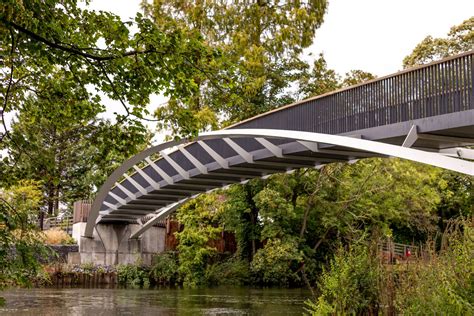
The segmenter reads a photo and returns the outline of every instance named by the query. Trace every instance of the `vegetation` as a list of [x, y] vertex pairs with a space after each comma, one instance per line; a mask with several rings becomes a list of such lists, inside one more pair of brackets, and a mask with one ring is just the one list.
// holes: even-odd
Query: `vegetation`
[[474, 312], [473, 298], [474, 294], [474, 268], [472, 260], [472, 255], [474, 251], [473, 236], [474, 228], [468, 220], [450, 221], [450, 226], [442, 236], [443, 246], [440, 251], [436, 250], [433, 244], [426, 244], [421, 259], [402, 265], [393, 266], [382, 264], [380, 259], [365, 240], [358, 240], [346, 247], [339, 248], [329, 266], [321, 275], [319, 287], [321, 294], [316, 302], [307, 301], [308, 311], [314, 315], [363, 314], [393, 314], [397, 313], [408, 314], [454, 314], [459, 315], [470, 314]]
[[127, 285], [133, 287], [148, 287], [150, 284], [149, 272], [148, 268], [139, 264], [126, 264], [122, 265], [117, 265], [117, 276], [119, 284]]
[[16, 186], [11, 187], [9, 190], [0, 190], [0, 233], [0, 289], [9, 286], [17, 284], [27, 286], [31, 284], [32, 279], [36, 278], [42, 271], [41, 266], [37, 260], [43, 255], [46, 256], [48, 253], [47, 249], [43, 244], [39, 233], [35, 224], [31, 219], [32, 215], [30, 211], [37, 210], [40, 204], [41, 196], [37, 183], [30, 181], [22, 181]]
[[[54, 215], [77, 199], [90, 197], [117, 165], [149, 144], [150, 136], [142, 120], [158, 120], [158, 129], [167, 132], [169, 137], [189, 137], [203, 130], [220, 128], [299, 99], [322, 94], [375, 78], [362, 70], [354, 70], [342, 76], [328, 68], [323, 55], [318, 56], [312, 66], [300, 60], [301, 51], [312, 44], [316, 29], [322, 24], [327, 5], [325, 0], [275, 2], [271, 1], [204, 1], [188, 4], [181, 1], [143, 1], [143, 11], [127, 22], [108, 12], [93, 12], [76, 0], [6, 0], [0, 6], [0, 49], [2, 56], [0, 122], [4, 129], [0, 136], [0, 287], [17, 284], [26, 285], [32, 277], [40, 272], [37, 255], [44, 251], [42, 235], [35, 228], [45, 214]], [[175, 215], [185, 229], [176, 234], [179, 243], [178, 252], [157, 255], [152, 266], [122, 265], [117, 268], [119, 283], [140, 286], [158, 283], [197, 286], [213, 284], [248, 284], [309, 287], [319, 297], [307, 307], [316, 314], [376, 313], [387, 307], [402, 313], [444, 312], [455, 311], [461, 314], [472, 312], [472, 228], [465, 222], [452, 232], [448, 218], [472, 216], [474, 192], [471, 178], [398, 159], [365, 159], [352, 164], [333, 163], [318, 169], [302, 169], [289, 174], [280, 174], [202, 196], [188, 202]], [[472, 49], [473, 22], [471, 18], [452, 29], [445, 39], [426, 38], [404, 61], [404, 67], [426, 63], [437, 58]], [[382, 237], [401, 242], [423, 244], [447, 229], [445, 239], [432, 245], [429, 259], [392, 272], [377, 260], [376, 244]], [[237, 244], [237, 253], [218, 253], [213, 243], [224, 231], [234, 233]], [[168, 96], [170, 102], [149, 114], [146, 108], [153, 93]], [[114, 99], [121, 107], [112, 120], [103, 119], [105, 98]], [[45, 238], [50, 242], [64, 242], [64, 237], [48, 231]], [[84, 272], [95, 268], [84, 266]]]
[[301, 2], [255, 1], [202, 1], [194, 3], [185, 3], [181, 1], [168, 0], [164, 1], [142, 1], [146, 16], [152, 19], [157, 27], [168, 31], [178, 26], [187, 34], [200, 34], [210, 47], [220, 52], [219, 58], [200, 58], [196, 66], [200, 68], [207, 66], [212, 75], [206, 77], [202, 74], [194, 79], [199, 92], [189, 99], [172, 98], [167, 106], [157, 109], [156, 115], [161, 122], [159, 126], [174, 135], [183, 136], [220, 125], [225, 126], [289, 103], [293, 100], [288, 90], [307, 66], [299, 57], [303, 49], [311, 45], [317, 28], [321, 25], [327, 6], [327, 0], [313, 0]]
[[54, 229], [50, 229], [42, 232], [43, 237], [43, 241], [45, 244], [52, 245], [61, 245], [76, 244], [76, 241], [67, 233], [63, 230], [58, 228]]
[[406, 68], [427, 63], [457, 54], [468, 51], [473, 49], [474, 33], [474, 17], [471, 17], [459, 25], [453, 26], [445, 38], [433, 38], [432, 36], [428, 36], [415, 47], [411, 54], [405, 57], [403, 61], [403, 66]]
[[176, 253], [170, 252], [166, 252], [161, 254], [157, 254], [153, 259], [152, 265], [150, 271], [150, 277], [155, 284], [160, 284], [173, 285], [177, 283], [179, 279], [178, 272], [178, 257]]

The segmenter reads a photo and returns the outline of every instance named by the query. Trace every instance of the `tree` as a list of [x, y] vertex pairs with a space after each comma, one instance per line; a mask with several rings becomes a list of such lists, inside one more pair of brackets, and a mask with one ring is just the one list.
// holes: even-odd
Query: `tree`
[[189, 120], [199, 122], [205, 112], [205, 120], [200, 124], [193, 124], [197, 128], [213, 128], [218, 120], [225, 126], [288, 103], [294, 99], [288, 93], [288, 89], [305, 67], [305, 63], [300, 60], [299, 54], [312, 43], [315, 31], [322, 23], [327, 4], [326, 0], [312, 0], [307, 2], [293, 1], [256, 1], [252, 2], [206, 1], [191, 3], [179, 1], [155, 1], [151, 4], [143, 2], [145, 13], [153, 19], [157, 25], [167, 29], [177, 24], [189, 34], [201, 33], [208, 44], [222, 52], [219, 59], [201, 59], [202, 63], [199, 67], [208, 66], [213, 75], [206, 78], [200, 77], [196, 80], [200, 93], [193, 98], [182, 102], [173, 97], [168, 106], [157, 111], [157, 117], [165, 122], [164, 127], [171, 125], [180, 136], [189, 132], [183, 120], [175, 119], [185, 117]]
[[339, 89], [348, 87], [362, 83], [376, 78], [373, 74], [360, 70], [352, 70], [348, 72], [343, 76], [337, 74], [334, 70], [327, 67], [327, 63], [322, 53], [313, 63], [311, 70], [309, 66], [302, 72], [298, 82], [300, 98], [307, 98], [322, 95]]
[[140, 124], [124, 126], [120, 125], [112, 126], [110, 122], [96, 118], [105, 109], [98, 102], [98, 98], [91, 98], [86, 89], [75, 82], [73, 77], [65, 77], [63, 73], [51, 73], [51, 80], [41, 82], [37, 88], [40, 92], [30, 94], [18, 108], [16, 120], [12, 125], [9, 138], [2, 143], [7, 152], [1, 167], [9, 173], [8, 182], [13, 183], [22, 179], [33, 179], [41, 184], [44, 200], [40, 221], [41, 227], [44, 214], [54, 215], [58, 213], [61, 204], [71, 205], [75, 200], [89, 198], [95, 186], [99, 186], [110, 170], [123, 160], [142, 149], [148, 140], [146, 131]]
[[[15, 110], [28, 96], [30, 91], [38, 91], [37, 86], [49, 80], [51, 72], [64, 72], [83, 87], [94, 88], [112, 99], [120, 101], [126, 114], [119, 114], [117, 118], [120, 122], [131, 117], [143, 118], [147, 113], [146, 108], [151, 93], [161, 93], [178, 98], [187, 98], [196, 91], [196, 85], [193, 80], [194, 76], [201, 71], [194, 67], [196, 56], [212, 56], [215, 52], [206, 46], [199, 34], [185, 34], [179, 29], [174, 29], [165, 33], [147, 18], [138, 13], [133, 21], [124, 22], [118, 17], [108, 12], [95, 12], [87, 9], [88, 1], [84, 1], [86, 8], [81, 8], [76, 0], [49, 0], [45, 2], [38, 0], [9, 0], [0, 4], [0, 49], [3, 58], [1, 82], [2, 107], [0, 111], [5, 130], [2, 137], [9, 136], [4, 114]], [[136, 32], [130, 31], [132, 27], [137, 28]]]
[[339, 75], [332, 69], [328, 69], [326, 61], [322, 52], [317, 59], [313, 63], [311, 71], [306, 70], [302, 75], [299, 81], [300, 92], [304, 98], [322, 95], [326, 93], [334, 91], [341, 88], [341, 79]]
[[222, 230], [218, 225], [222, 202], [219, 194], [205, 194], [187, 203], [181, 207], [177, 214], [177, 218], [180, 223], [184, 225], [184, 229], [176, 234], [179, 243], [178, 247], [179, 255], [179, 266], [178, 270], [183, 280], [185, 285], [192, 286], [203, 284], [206, 282], [205, 277], [206, 268], [212, 258], [216, 253], [216, 248], [209, 245], [210, 241], [217, 238]]
[[36, 258], [47, 252], [45, 248], [42, 244], [41, 240], [35, 229], [35, 217], [31, 215], [39, 208], [41, 199], [41, 193], [38, 189], [38, 184], [33, 181], [21, 181], [18, 186], [14, 186], [9, 190], [0, 190], [0, 233], [0, 289], [6, 286], [31, 284], [32, 279], [37, 277], [41, 270]]
[[352, 70], [345, 74], [345, 77], [342, 82], [342, 87], [348, 87], [362, 83], [377, 78], [373, 74], [366, 72], [362, 70]]
[[[2, 186], [10, 186], [20, 179], [36, 179], [42, 183], [46, 211], [51, 214], [57, 211], [60, 202], [69, 202], [74, 199], [89, 196], [94, 188], [100, 185], [106, 176], [116, 165], [136, 152], [147, 140], [142, 121], [147, 114], [146, 107], [151, 93], [163, 93], [177, 97], [187, 97], [197, 91], [193, 79], [196, 73], [202, 72], [193, 66], [195, 56], [213, 55], [214, 51], [206, 46], [199, 34], [191, 36], [178, 29], [162, 32], [148, 19], [138, 13], [133, 21], [124, 22], [111, 13], [90, 11], [76, 0], [56, 1], [29, 0], [25, 1], [9, 0], [0, 4], [0, 50], [3, 58], [0, 93], [2, 102], [0, 113], [4, 131], [0, 136], [0, 148], [7, 151], [0, 173]], [[116, 114], [116, 127], [110, 122], [96, 118], [105, 109], [101, 103], [101, 93], [121, 103], [125, 114]], [[17, 111], [18, 115], [11, 123], [11, 131], [4, 115]], [[133, 26], [138, 32], [131, 32]]]
[[428, 36], [416, 46], [410, 55], [406, 56], [403, 60], [403, 67], [407, 68], [428, 63], [434, 61], [457, 54], [468, 51], [473, 50], [474, 34], [474, 17], [471, 17], [460, 24], [452, 27], [448, 33], [446, 38], [433, 38], [432, 36]]

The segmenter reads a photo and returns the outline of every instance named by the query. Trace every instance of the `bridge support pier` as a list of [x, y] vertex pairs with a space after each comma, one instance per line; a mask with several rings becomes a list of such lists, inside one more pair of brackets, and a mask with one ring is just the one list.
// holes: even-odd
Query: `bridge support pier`
[[137, 224], [121, 224], [103, 223], [96, 225], [92, 238], [83, 237], [86, 225], [85, 221], [73, 224], [73, 237], [78, 242], [79, 246], [80, 264], [89, 263], [108, 265], [141, 263], [147, 265], [151, 264], [153, 255], [164, 251], [165, 247], [165, 242], [166, 228], [154, 226], [143, 234], [140, 239], [130, 239], [130, 236], [141, 227]]

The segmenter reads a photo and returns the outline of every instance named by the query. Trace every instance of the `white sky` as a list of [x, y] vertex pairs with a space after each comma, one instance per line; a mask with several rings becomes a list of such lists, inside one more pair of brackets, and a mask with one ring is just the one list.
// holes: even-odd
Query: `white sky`
[[[314, 44], [305, 51], [316, 58], [320, 51], [324, 53], [329, 68], [335, 69], [338, 74], [343, 74], [352, 69], [359, 69], [370, 72], [378, 76], [388, 75], [400, 70], [403, 58], [411, 52], [416, 45], [428, 35], [436, 37], [444, 37], [452, 26], [457, 25], [474, 15], [474, 0], [329, 0], [329, 7], [325, 17], [325, 21], [317, 32]], [[93, 9], [111, 11], [126, 20], [131, 19], [139, 9], [140, 0], [93, 0], [91, 5]], [[164, 98], [154, 97], [149, 107], [151, 111], [164, 102]], [[106, 101], [110, 113], [120, 109], [120, 105], [112, 101]]]

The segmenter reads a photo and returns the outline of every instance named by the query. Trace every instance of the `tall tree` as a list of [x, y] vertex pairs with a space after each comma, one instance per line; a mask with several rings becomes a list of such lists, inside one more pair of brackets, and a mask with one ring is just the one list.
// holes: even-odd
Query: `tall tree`
[[420, 65], [424, 64], [447, 57], [474, 49], [474, 17], [471, 17], [460, 24], [452, 27], [445, 38], [433, 38], [432, 36], [428, 36], [418, 44], [410, 54], [403, 59], [403, 68], [408, 68], [416, 65]]
[[212, 79], [201, 78], [197, 81], [201, 92], [194, 99], [181, 102], [172, 98], [168, 106], [157, 110], [157, 117], [165, 122], [164, 127], [173, 126], [179, 135], [188, 132], [183, 122], [175, 119], [186, 117], [190, 119], [202, 117], [204, 109], [207, 114], [215, 113], [213, 119], [207, 121], [202, 125], [195, 124], [197, 128], [207, 128], [215, 126], [217, 121], [222, 121], [222, 125], [228, 125], [288, 103], [293, 98], [288, 95], [288, 89], [305, 67], [305, 63], [298, 57], [302, 50], [312, 44], [316, 29], [321, 25], [327, 4], [326, 0], [294, 1], [217, 1], [203, 1], [192, 2], [156, 0], [151, 3], [143, 0], [143, 6], [147, 15], [151, 16], [157, 25], [164, 27], [176, 24], [187, 29], [189, 34], [201, 33], [208, 44], [212, 47], [218, 48], [221, 52], [221, 59], [202, 60], [204, 64], [214, 68]]
[[6, 149], [6, 156], [1, 164], [4, 172], [10, 175], [2, 181], [4, 186], [22, 179], [33, 179], [41, 183], [44, 200], [41, 224], [44, 213], [51, 215], [58, 213], [60, 204], [69, 204], [78, 199], [89, 198], [95, 186], [100, 185], [104, 177], [119, 163], [142, 148], [147, 142], [146, 130], [139, 123], [135, 126], [130, 124], [112, 126], [110, 122], [98, 118], [97, 115], [104, 110], [96, 98], [91, 98], [86, 89], [75, 82], [73, 77], [65, 77], [62, 72], [51, 73], [51, 79], [38, 85], [36, 93], [30, 94], [18, 108], [16, 119], [11, 128], [10, 135], [0, 146]]
[[[125, 114], [118, 115], [119, 122], [131, 117], [141, 118], [147, 115], [146, 106], [152, 93], [163, 93], [177, 98], [188, 97], [196, 91], [196, 85], [193, 80], [196, 73], [202, 71], [193, 67], [198, 56], [205, 58], [214, 54], [202, 40], [200, 34], [188, 34], [177, 28], [164, 32], [148, 19], [139, 14], [131, 21], [124, 22], [117, 16], [108, 12], [97, 12], [86, 9], [89, 1], [67, 0], [7, 0], [0, 3], [0, 50], [3, 62], [0, 80], [2, 84], [0, 90], [2, 104], [0, 112], [5, 131], [0, 137], [9, 136], [4, 114], [15, 110], [38, 84], [49, 79], [51, 72], [60, 71], [69, 72], [81, 86], [94, 88], [114, 100], [121, 101]], [[138, 31], [131, 31], [132, 27]]]

